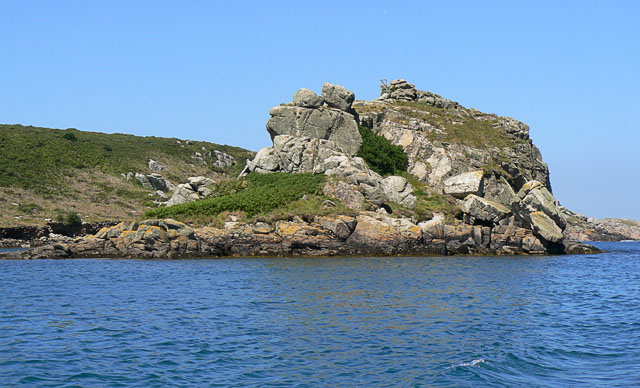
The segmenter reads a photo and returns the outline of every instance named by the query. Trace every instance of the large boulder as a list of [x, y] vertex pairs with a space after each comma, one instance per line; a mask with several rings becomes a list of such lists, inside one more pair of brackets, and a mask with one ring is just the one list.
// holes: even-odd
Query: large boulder
[[271, 172], [277, 170], [280, 162], [278, 157], [275, 153], [274, 148], [270, 147], [265, 147], [258, 152], [252, 161], [247, 160], [247, 165], [250, 171], [265, 172]]
[[518, 197], [511, 186], [504, 177], [496, 177], [492, 176], [484, 179], [484, 190], [483, 197], [492, 201], [497, 202], [509, 208], [510, 208], [518, 201]]
[[321, 106], [324, 102], [323, 97], [319, 96], [314, 92], [309, 89], [303, 88], [299, 90], [294, 94], [293, 101], [295, 105], [300, 107], [317, 108]]
[[158, 173], [167, 169], [166, 166], [165, 166], [159, 162], [152, 159], [149, 159], [148, 166], [152, 171]]
[[536, 211], [529, 214], [532, 230], [533, 228], [534, 233], [546, 240], [554, 243], [558, 243], [562, 241], [563, 237], [562, 229], [556, 225], [556, 223], [542, 211]]
[[189, 183], [194, 191], [195, 191], [202, 196], [206, 197], [210, 195], [212, 191], [212, 187], [215, 185], [215, 181], [209, 178], [201, 176], [195, 177], [189, 177], [188, 179]]
[[334, 109], [323, 108], [313, 109], [291, 106], [278, 106], [270, 110], [271, 119], [267, 123], [267, 129], [271, 136], [272, 140], [279, 135], [287, 135], [299, 137], [308, 137], [333, 141], [338, 149], [351, 156], [355, 155], [362, 145], [362, 141], [355, 118], [349, 113]]
[[444, 181], [444, 193], [462, 199], [471, 194], [482, 196], [484, 189], [484, 173], [481, 169], [477, 171], [467, 172], [449, 178]]
[[389, 200], [411, 209], [415, 208], [417, 204], [417, 200], [414, 194], [413, 195], [414, 190], [413, 186], [404, 178], [399, 176], [390, 176], [380, 181], [380, 186], [384, 194]]
[[159, 190], [163, 192], [169, 191], [174, 189], [175, 187], [173, 184], [164, 178], [160, 174], [154, 173], [146, 175], [146, 177], [149, 182], [154, 190]]
[[323, 192], [325, 195], [339, 199], [346, 207], [357, 210], [362, 210], [365, 202], [365, 196], [359, 191], [355, 185], [342, 181], [332, 182], [328, 181], [323, 188]]
[[497, 202], [496, 202], [471, 194], [467, 196], [462, 205], [462, 209], [465, 215], [465, 220], [472, 224], [477, 220], [487, 223], [493, 224], [497, 223], [502, 219], [506, 217], [510, 214], [510, 209]]
[[153, 189], [153, 187], [149, 181], [149, 180], [146, 175], [140, 173], [136, 173], [135, 175], [135, 179], [141, 184], [143, 188], [149, 189]]
[[165, 205], [170, 206], [195, 201], [201, 198], [198, 195], [193, 189], [190, 184], [182, 184], [178, 185], [173, 195]]
[[523, 185], [518, 195], [521, 201], [515, 205], [519, 213], [530, 213], [540, 211], [549, 217], [563, 231], [566, 225], [566, 220], [562, 214], [561, 210], [558, 206], [557, 201], [544, 184], [538, 181], [532, 180]]
[[327, 104], [332, 107], [338, 109], [345, 111], [350, 111], [352, 104], [355, 99], [355, 94], [351, 91], [342, 86], [328, 83], [323, 84], [322, 94]]

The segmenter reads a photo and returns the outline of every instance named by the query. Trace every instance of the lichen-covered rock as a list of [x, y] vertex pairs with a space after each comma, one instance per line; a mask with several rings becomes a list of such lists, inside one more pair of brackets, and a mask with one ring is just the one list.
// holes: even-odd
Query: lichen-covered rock
[[475, 171], [463, 173], [449, 178], [444, 181], [444, 193], [461, 199], [471, 194], [482, 196], [484, 188], [484, 172], [480, 170], [481, 171]]
[[355, 94], [351, 91], [342, 86], [328, 83], [324, 83], [322, 90], [322, 94], [327, 104], [332, 107], [338, 109], [345, 111], [350, 111], [353, 102], [355, 98]]
[[462, 209], [465, 215], [465, 220], [472, 224], [476, 221], [480, 221], [484, 223], [496, 224], [502, 219], [506, 217], [511, 213], [510, 209], [496, 202], [478, 196], [473, 194], [469, 194], [462, 203]]
[[319, 217], [317, 221], [323, 228], [330, 231], [342, 240], [346, 240], [351, 234], [354, 230], [356, 226], [357, 222], [355, 217], [343, 216], [338, 216], [336, 217]]
[[323, 189], [323, 193], [328, 196], [337, 198], [347, 207], [356, 210], [362, 210], [365, 202], [365, 196], [359, 191], [355, 185], [342, 181], [332, 182], [328, 180]]

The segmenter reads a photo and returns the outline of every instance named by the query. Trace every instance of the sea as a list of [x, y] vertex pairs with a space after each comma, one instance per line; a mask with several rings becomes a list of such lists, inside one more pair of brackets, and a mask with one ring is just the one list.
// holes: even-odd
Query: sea
[[314, 258], [248, 258], [181, 260], [125, 260], [103, 259], [0, 261], [0, 387], [628, 387], [640, 385], [640, 242], [595, 243], [608, 254], [558, 256]]

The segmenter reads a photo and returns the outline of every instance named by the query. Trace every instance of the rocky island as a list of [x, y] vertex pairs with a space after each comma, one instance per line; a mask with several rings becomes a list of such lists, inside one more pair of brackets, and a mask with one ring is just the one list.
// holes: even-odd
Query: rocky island
[[[293, 101], [272, 108], [266, 128], [273, 144], [257, 152], [234, 155], [204, 147], [191, 155], [192, 164], [206, 166], [203, 175], [181, 177], [173, 174], [173, 182], [164, 176], [171, 168], [169, 161], [149, 158], [148, 171], [116, 171], [112, 174], [124, 183], [135, 185], [156, 199], [146, 205], [145, 214], [114, 221], [93, 230], [64, 237], [42, 227], [30, 249], [0, 254], [0, 258], [23, 259], [89, 257], [175, 258], [240, 256], [318, 256], [495, 254], [500, 255], [593, 253], [597, 248], [579, 241], [601, 236], [618, 227], [600, 225], [561, 206], [553, 195], [548, 167], [529, 135], [529, 126], [517, 120], [468, 108], [400, 79], [381, 84], [381, 96], [373, 101], [356, 100], [354, 93], [343, 86], [325, 83], [320, 95], [304, 87], [293, 94]], [[610, 233], [612, 239], [628, 236], [639, 230], [628, 224], [628, 228]], [[174, 141], [184, 149], [183, 141]]]

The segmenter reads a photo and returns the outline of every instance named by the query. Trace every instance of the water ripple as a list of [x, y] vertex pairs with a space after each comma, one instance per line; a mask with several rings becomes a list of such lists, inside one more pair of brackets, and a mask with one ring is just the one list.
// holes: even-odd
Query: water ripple
[[110, 387], [285, 387], [346, 386], [408, 387], [509, 386], [545, 387], [566, 386], [634, 386], [640, 379], [640, 243], [602, 243], [609, 255], [550, 257], [258, 259], [159, 261], [130, 260], [0, 261], [0, 386], [49, 387], [93, 386]]

